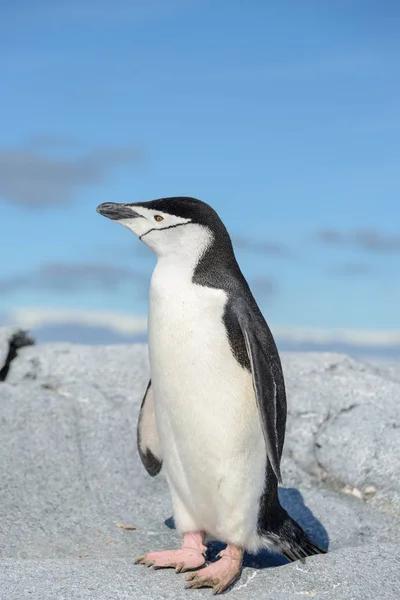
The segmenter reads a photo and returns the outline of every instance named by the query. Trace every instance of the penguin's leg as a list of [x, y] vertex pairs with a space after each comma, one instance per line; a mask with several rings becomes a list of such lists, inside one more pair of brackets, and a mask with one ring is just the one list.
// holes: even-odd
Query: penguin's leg
[[210, 564], [206, 567], [200, 570], [190, 574], [186, 577], [187, 583], [185, 588], [194, 588], [209, 587], [213, 588], [213, 594], [219, 594], [225, 590], [238, 579], [241, 574], [244, 550], [238, 546], [229, 543], [226, 548], [218, 554], [219, 560]]
[[174, 518], [177, 529], [183, 534], [183, 542], [181, 548], [149, 553], [141, 556], [136, 560], [136, 564], [143, 564], [154, 569], [169, 568], [175, 568], [177, 573], [188, 571], [202, 567], [205, 563], [205, 557], [207, 548], [204, 544], [205, 533], [192, 518], [185, 506], [172, 486], [170, 484], [170, 489], [174, 513]]
[[140, 556], [134, 563], [141, 564], [154, 569], [171, 568], [175, 568], [177, 573], [184, 572], [202, 567], [205, 563], [205, 554], [207, 549], [204, 543], [204, 532], [200, 531], [184, 533], [182, 547], [177, 549], [153, 552]]

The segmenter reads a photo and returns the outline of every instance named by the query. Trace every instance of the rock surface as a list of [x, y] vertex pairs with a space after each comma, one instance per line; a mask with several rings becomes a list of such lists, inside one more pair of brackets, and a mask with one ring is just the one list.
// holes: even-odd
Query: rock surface
[[[173, 526], [167, 485], [162, 477], [150, 478], [143, 469], [136, 450], [136, 418], [149, 375], [146, 346], [91, 347], [67, 344], [51, 344], [21, 348], [0, 388], [0, 457], [2, 480], [0, 488], [0, 596], [1, 600], [115, 599], [211, 597], [210, 590], [184, 590], [184, 576], [170, 571], [152, 571], [133, 564], [136, 556], [146, 551], [174, 547], [179, 541]], [[283, 354], [283, 361], [288, 393], [289, 414], [283, 468], [284, 487], [280, 489], [281, 502], [319, 544], [329, 548], [329, 554], [290, 564], [282, 557], [268, 555], [247, 556], [242, 577], [230, 593], [232, 597], [289, 600], [305, 597], [338, 600], [379, 598], [396, 599], [400, 596], [399, 540], [400, 388], [396, 368], [366, 364], [338, 354]], [[119, 524], [134, 526], [135, 530], [122, 529]], [[218, 550], [218, 545], [212, 546], [211, 556]], [[11, 335], [3, 331], [0, 341]]]

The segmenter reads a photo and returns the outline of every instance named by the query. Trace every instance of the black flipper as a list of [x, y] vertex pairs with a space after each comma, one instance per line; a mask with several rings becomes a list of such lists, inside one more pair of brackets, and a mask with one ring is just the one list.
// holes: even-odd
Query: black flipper
[[281, 481], [280, 462], [284, 439], [286, 418], [286, 398], [283, 374], [278, 352], [271, 333], [263, 317], [254, 311], [249, 311], [243, 302], [237, 301], [233, 303], [232, 309], [236, 314], [244, 339], [251, 369], [254, 390], [265, 440], [267, 456], [278, 481]]
[[145, 393], [140, 409], [137, 427], [137, 445], [139, 454], [143, 464], [146, 469], [151, 476], [155, 476], [160, 472], [162, 465], [162, 455], [155, 417], [154, 408], [153, 393], [150, 380]]

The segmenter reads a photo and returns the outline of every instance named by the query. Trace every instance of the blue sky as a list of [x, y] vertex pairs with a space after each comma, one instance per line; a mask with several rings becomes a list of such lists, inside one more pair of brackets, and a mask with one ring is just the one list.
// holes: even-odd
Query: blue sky
[[193, 195], [216, 207], [235, 240], [238, 259], [271, 326], [400, 331], [400, 142], [400, 5], [395, 1], [309, 0], [251, 1], [203, 0], [97, 0], [65, 1], [2, 1], [0, 32], [1, 99], [0, 178], [1, 234], [0, 313], [6, 322], [17, 308], [111, 311], [132, 315], [146, 315], [146, 292], [154, 258], [129, 232], [96, 215], [95, 207], [103, 201], [132, 202], [173, 195]]

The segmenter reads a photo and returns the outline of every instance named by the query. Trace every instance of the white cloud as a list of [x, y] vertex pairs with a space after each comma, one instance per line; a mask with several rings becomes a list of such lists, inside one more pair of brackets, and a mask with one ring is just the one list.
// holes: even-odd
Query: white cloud
[[400, 345], [400, 331], [359, 330], [353, 329], [326, 329], [310, 328], [291, 326], [277, 326], [271, 328], [275, 337], [281, 341], [301, 343], [305, 342], [314, 343], [341, 343], [359, 346], [378, 347], [391, 347]]
[[37, 209], [49, 206], [62, 205], [72, 200], [76, 191], [83, 187], [98, 185], [102, 183], [113, 168], [138, 163], [141, 157], [140, 151], [132, 147], [126, 148], [112, 147], [98, 149], [72, 159], [53, 156], [46, 156], [31, 148], [27, 147], [13, 148], [0, 148], [0, 198], [19, 205]]
[[10, 321], [14, 324], [23, 328], [32, 329], [47, 325], [74, 323], [89, 326], [102, 326], [121, 334], [139, 334], [147, 332], [147, 318], [145, 317], [113, 312], [74, 309], [54, 308], [46, 308], [20, 308], [12, 310], [10, 316]]

